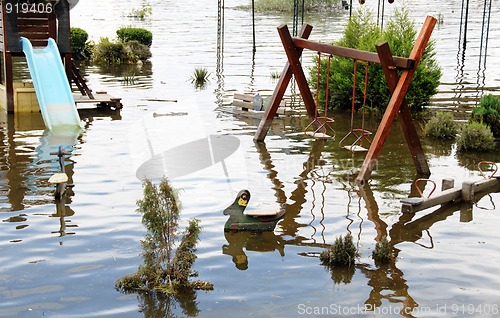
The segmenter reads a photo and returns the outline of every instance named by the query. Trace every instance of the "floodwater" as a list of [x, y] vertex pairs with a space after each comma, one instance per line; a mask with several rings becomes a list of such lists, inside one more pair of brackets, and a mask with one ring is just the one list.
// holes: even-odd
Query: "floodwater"
[[[411, 185], [417, 176], [397, 122], [392, 129], [370, 183], [360, 187], [353, 182], [364, 156], [339, 149], [338, 140], [348, 131], [350, 117], [336, 113], [337, 141], [314, 141], [300, 133], [307, 122], [298, 115], [276, 120], [264, 144], [255, 144], [252, 139], [259, 120], [233, 116], [228, 110], [234, 92], [260, 92], [268, 95], [276, 85], [269, 74], [281, 70], [286, 60], [275, 27], [283, 23], [291, 24], [291, 15], [256, 14], [256, 49], [253, 53], [251, 13], [232, 8], [247, 2], [242, 0], [226, 1], [222, 33], [216, 1], [149, 1], [154, 14], [141, 22], [125, 16], [146, 1], [81, 1], [72, 11], [72, 25], [86, 29], [95, 41], [104, 36], [113, 37], [116, 28], [132, 25], [153, 30], [152, 63], [120, 70], [86, 67], [90, 87], [122, 98], [124, 108], [120, 113], [92, 110], [79, 110], [86, 126], [80, 135], [48, 133], [39, 115], [2, 115], [0, 138], [0, 317], [160, 317], [183, 316], [218, 317], [229, 315], [240, 317], [315, 316], [363, 317], [368, 316], [444, 317], [453, 316], [490, 317], [498, 316], [500, 279], [497, 274], [500, 214], [497, 208], [498, 192], [483, 197], [473, 204], [430, 209], [412, 216], [401, 213], [400, 199], [416, 194]], [[157, 177], [163, 173], [171, 177], [172, 185], [179, 190], [182, 203], [181, 228], [192, 218], [200, 218], [203, 228], [195, 265], [201, 279], [213, 282], [215, 290], [181, 295], [177, 298], [140, 294], [122, 294], [114, 289], [115, 280], [136, 270], [141, 261], [139, 242], [146, 234], [135, 204], [142, 196], [140, 176]], [[443, 74], [439, 104], [463, 113], [484, 91], [498, 90], [499, 48], [499, 0], [493, 0], [490, 39], [485, 67], [478, 73], [482, 4], [471, 3], [467, 50], [458, 49], [461, 0], [435, 2], [427, 0], [413, 4], [412, 14], [419, 29], [426, 15], [443, 16], [433, 34]], [[287, 203], [287, 214], [273, 233], [223, 233], [226, 217], [221, 213], [241, 188], [248, 188], [252, 194], [251, 205]], [[432, 173], [431, 178], [439, 184], [443, 178], [454, 178], [456, 185], [469, 178], [480, 178], [476, 165], [480, 160], [500, 161], [499, 154], [457, 154], [454, 144], [422, 139]], [[336, 237], [351, 233], [361, 255], [352, 269], [330, 272], [319, 264], [318, 254], [333, 243]], [[72, 152], [65, 165], [73, 185], [65, 200], [56, 204], [47, 179], [58, 170], [56, 159], [49, 154], [61, 145]], [[338, 39], [349, 13], [305, 17], [314, 27], [311, 39], [326, 41]], [[386, 266], [377, 266], [370, 256], [377, 240], [386, 235], [391, 239], [396, 260]], [[209, 84], [202, 90], [195, 88], [189, 78], [196, 67], [206, 67], [211, 73]], [[231, 144], [230, 153], [208, 155], [205, 145], [208, 140]], [[182, 158], [162, 166], [161, 158]], [[365, 125], [373, 131], [377, 127], [373, 118]], [[402, 3], [386, 4], [386, 13]], [[303, 61], [307, 64], [313, 53], [305, 53]]]

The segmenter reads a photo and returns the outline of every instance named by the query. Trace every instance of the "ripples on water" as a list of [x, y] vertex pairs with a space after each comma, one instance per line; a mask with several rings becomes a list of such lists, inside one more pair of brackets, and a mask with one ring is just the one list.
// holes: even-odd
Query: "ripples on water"
[[[276, 121], [264, 145], [255, 145], [252, 139], [259, 120], [234, 117], [217, 106], [229, 103], [234, 92], [252, 91], [269, 92], [275, 87], [269, 74], [282, 69], [285, 59], [275, 28], [292, 17], [257, 14], [257, 45], [255, 55], [252, 50], [250, 13], [229, 8], [245, 2], [226, 3], [223, 51], [217, 54], [217, 5], [210, 1], [152, 1], [153, 16], [141, 22], [124, 17], [138, 1], [95, 2], [82, 0], [72, 12], [72, 23], [87, 30], [95, 40], [102, 36], [114, 37], [116, 28], [129, 24], [149, 28], [154, 34], [152, 63], [118, 70], [93, 66], [85, 68], [91, 88], [124, 98], [122, 113], [88, 110], [80, 110], [86, 126], [81, 136], [72, 141], [52, 140], [39, 116], [6, 116], [0, 130], [0, 219], [0, 317], [155, 317], [197, 315], [202, 317], [239, 316], [295, 316], [318, 309], [347, 316], [341, 309], [354, 310], [365, 305], [385, 310], [411, 308], [416, 316], [449, 316], [453, 309], [490, 308], [498, 301], [497, 253], [498, 233], [497, 193], [485, 197], [472, 207], [462, 206], [433, 214], [419, 213], [413, 219], [399, 213], [399, 200], [409, 194], [415, 172], [398, 125], [394, 126], [370, 185], [360, 188], [351, 183], [363, 158], [338, 149], [337, 142], [310, 141], [297, 134], [304, 122], [296, 117]], [[229, 134], [239, 138], [240, 148], [222, 163], [171, 180], [180, 191], [183, 206], [181, 228], [192, 217], [201, 218], [203, 229], [195, 266], [202, 279], [215, 283], [215, 291], [183, 295], [182, 304], [172, 298], [118, 293], [113, 288], [116, 278], [135, 271], [141, 260], [139, 240], [145, 235], [134, 203], [143, 193], [135, 172], [145, 162], [176, 147], [217, 134]], [[444, 70], [442, 90], [477, 86], [475, 42], [478, 28], [470, 32], [470, 45], [464, 62], [457, 71], [456, 47], [459, 0], [442, 2], [440, 6], [425, 1], [414, 8], [418, 28], [427, 14], [443, 14], [443, 23], [434, 31], [439, 61]], [[240, 188], [250, 188], [253, 203], [288, 203], [288, 213], [274, 233], [223, 233], [224, 217], [222, 211]], [[477, 174], [474, 155], [458, 155], [452, 145], [423, 140], [435, 181], [451, 176], [459, 182]], [[322, 268], [316, 256], [340, 234], [351, 232], [362, 256], [351, 271], [330, 273]], [[47, 154], [62, 142], [73, 150], [65, 164], [75, 185], [64, 202], [55, 205], [46, 179], [57, 170], [56, 159]], [[312, 39], [327, 41], [338, 39], [348, 16], [344, 14], [312, 19]], [[395, 244], [396, 262], [386, 267], [377, 267], [370, 258], [375, 242], [387, 234]], [[205, 90], [195, 90], [188, 79], [195, 67], [207, 67], [211, 73], [210, 82]], [[496, 86], [497, 40], [490, 43], [485, 86]], [[336, 120], [337, 135], [347, 132], [349, 117], [338, 113]], [[476, 27], [479, 6], [474, 4], [472, 23]], [[499, 162], [496, 153], [480, 158]], [[498, 15], [498, 1], [494, 1], [492, 16]], [[497, 27], [492, 27], [490, 38], [498, 38]], [[431, 315], [419, 314], [426, 307], [433, 311]], [[438, 306], [447, 306], [448, 313], [438, 312]], [[375, 130], [377, 123], [368, 122], [369, 129]], [[313, 53], [306, 54], [303, 60], [307, 63]]]

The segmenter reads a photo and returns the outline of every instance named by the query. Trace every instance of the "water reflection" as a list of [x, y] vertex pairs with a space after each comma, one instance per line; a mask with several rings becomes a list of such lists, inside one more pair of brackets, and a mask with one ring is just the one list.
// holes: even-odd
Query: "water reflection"
[[244, 270], [248, 269], [249, 263], [245, 250], [255, 252], [271, 252], [278, 251], [281, 256], [285, 256], [285, 242], [281, 236], [277, 235], [272, 231], [264, 232], [252, 232], [248, 231], [236, 232], [231, 232], [225, 231], [224, 236], [228, 243], [222, 246], [223, 254], [231, 256], [234, 264], [240, 270]]
[[197, 307], [196, 296], [196, 292], [192, 289], [180, 290], [175, 296], [156, 292], [142, 292], [137, 295], [137, 297], [139, 304], [139, 311], [143, 313], [144, 318], [184, 317], [197, 317], [200, 311]]

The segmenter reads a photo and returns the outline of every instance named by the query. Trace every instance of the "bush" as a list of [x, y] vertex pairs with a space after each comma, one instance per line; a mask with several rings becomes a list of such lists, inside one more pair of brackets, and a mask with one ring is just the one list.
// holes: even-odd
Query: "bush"
[[152, 57], [151, 51], [149, 47], [135, 40], [133, 40], [125, 43], [125, 50], [128, 54], [128, 58], [130, 62], [145, 61]]
[[460, 135], [457, 140], [457, 147], [458, 151], [491, 151], [495, 149], [496, 145], [494, 137], [489, 127], [483, 123], [477, 122], [469, 122], [462, 130]]
[[[396, 10], [382, 33], [373, 18], [373, 14], [369, 11], [358, 10], [352, 17], [346, 27], [342, 38], [334, 44], [338, 45], [372, 52], [376, 51], [376, 44], [383, 40], [387, 41], [391, 49], [393, 55], [408, 57], [413, 47], [417, 33], [415, 25], [409, 16], [409, 10], [404, 8], [400, 11]], [[429, 104], [431, 98], [437, 91], [441, 75], [441, 70], [435, 58], [435, 43], [431, 40], [428, 45], [416, 71], [406, 97], [409, 106], [412, 111], [418, 111]], [[329, 106], [338, 109], [348, 109], [351, 105], [351, 100], [353, 85], [353, 60], [333, 55], [331, 62], [329, 93]], [[391, 96], [385, 77], [380, 65], [376, 64], [369, 64], [369, 78], [367, 86], [367, 107], [384, 110], [388, 104]], [[355, 105], [360, 108], [363, 102], [364, 76], [365, 72], [365, 64], [358, 61], [357, 70], [357, 81]], [[327, 59], [323, 58], [321, 65], [319, 92], [320, 104], [325, 104], [325, 88], [327, 68]], [[313, 66], [310, 70], [309, 82], [315, 89], [317, 80], [317, 58], [315, 56]]]
[[489, 126], [492, 132], [495, 137], [500, 137], [500, 99], [490, 94], [486, 94], [481, 100], [479, 106], [474, 108], [471, 115], [471, 121], [475, 121], [482, 122]]
[[437, 112], [434, 117], [429, 120], [425, 126], [425, 135], [438, 138], [447, 139], [454, 139], [458, 131], [458, 129], [453, 117], [453, 114], [449, 112]]
[[101, 38], [100, 42], [93, 47], [93, 59], [94, 63], [111, 65], [120, 64], [131, 64], [136, 63], [139, 61], [145, 61], [151, 57], [151, 52], [148, 46], [142, 44], [137, 41], [130, 41], [126, 43], [120, 42], [112, 42], [107, 38]]
[[355, 260], [358, 255], [357, 249], [355, 246], [351, 235], [348, 234], [343, 238], [341, 234], [340, 237], [336, 238], [335, 242], [331, 248], [325, 251], [320, 254], [320, 259], [323, 265], [331, 267], [338, 266], [350, 266], [354, 264]]
[[74, 27], [70, 29], [70, 41], [72, 52], [73, 58], [76, 60], [85, 60], [91, 58], [91, 49], [88, 42], [87, 43], [88, 37], [88, 33], [84, 30], [80, 28]]
[[380, 242], [377, 242], [375, 248], [372, 253], [372, 257], [375, 261], [376, 263], [387, 264], [392, 258], [389, 242], [386, 236], [384, 236]]
[[136, 41], [149, 47], [152, 45], [153, 36], [151, 32], [142, 28], [138, 28], [127, 27], [118, 29], [116, 32], [119, 40], [124, 43], [131, 41]]
[[100, 42], [94, 46], [93, 53], [93, 61], [97, 63], [106, 64], [118, 64], [123, 63], [128, 60], [127, 55], [124, 44], [121, 42], [112, 42], [107, 38], [101, 38]]
[[181, 208], [176, 191], [171, 186], [167, 179], [163, 178], [158, 186], [146, 181], [144, 185], [144, 198], [137, 201], [138, 211], [142, 213], [142, 222], [147, 231], [145, 238], [141, 243], [143, 250], [142, 256], [144, 264], [139, 267], [136, 273], [124, 276], [115, 283], [116, 289], [124, 291], [135, 291], [139, 290], [152, 291], [157, 291], [167, 294], [175, 294], [182, 288], [211, 290], [214, 286], [210, 283], [199, 281], [190, 282], [190, 277], [195, 277], [199, 274], [191, 268], [197, 258], [195, 254], [200, 232], [199, 220], [195, 219], [190, 220], [182, 238], [178, 237], [178, 223]]

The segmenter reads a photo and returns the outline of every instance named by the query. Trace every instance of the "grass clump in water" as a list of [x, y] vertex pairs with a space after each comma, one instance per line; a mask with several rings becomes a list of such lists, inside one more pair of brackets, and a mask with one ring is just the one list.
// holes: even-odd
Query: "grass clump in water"
[[191, 77], [191, 81], [195, 86], [195, 87], [200, 89], [204, 88], [207, 83], [209, 79], [210, 74], [207, 69], [203, 67], [198, 67], [200, 68], [195, 68]]
[[496, 147], [495, 139], [491, 130], [486, 124], [478, 122], [472, 121], [462, 128], [461, 132], [457, 139], [457, 150], [465, 152], [469, 151], [473, 151], [486, 152], [494, 150]]
[[331, 248], [322, 252], [320, 255], [320, 259], [322, 264], [331, 268], [337, 266], [349, 266], [354, 265], [356, 257], [358, 257], [358, 252], [356, 246], [354, 245], [352, 235], [348, 233], [345, 237], [339, 236], [335, 241]]
[[375, 248], [372, 253], [372, 257], [375, 261], [377, 263], [386, 264], [390, 262], [392, 258], [389, 242], [386, 236], [384, 236], [381, 240], [380, 242], [377, 242]]
[[201, 229], [198, 219], [191, 219], [181, 239], [178, 235], [178, 222], [181, 208], [176, 192], [165, 177], [157, 187], [149, 181], [144, 182], [144, 198], [137, 201], [139, 211], [142, 215], [142, 222], [147, 230], [146, 238], [140, 242], [143, 249], [142, 257], [145, 264], [139, 266], [137, 273], [124, 276], [115, 282], [115, 287], [119, 290], [127, 292], [134, 291], [155, 291], [167, 294], [175, 294], [180, 290], [188, 288], [193, 289], [213, 290], [213, 284], [200, 281], [190, 281], [190, 277], [195, 277], [199, 274], [191, 269], [197, 257], [195, 253]]
[[425, 135], [437, 138], [448, 139], [453, 139], [457, 136], [458, 129], [453, 117], [452, 113], [448, 112], [437, 112], [434, 117], [429, 120], [425, 126]]

